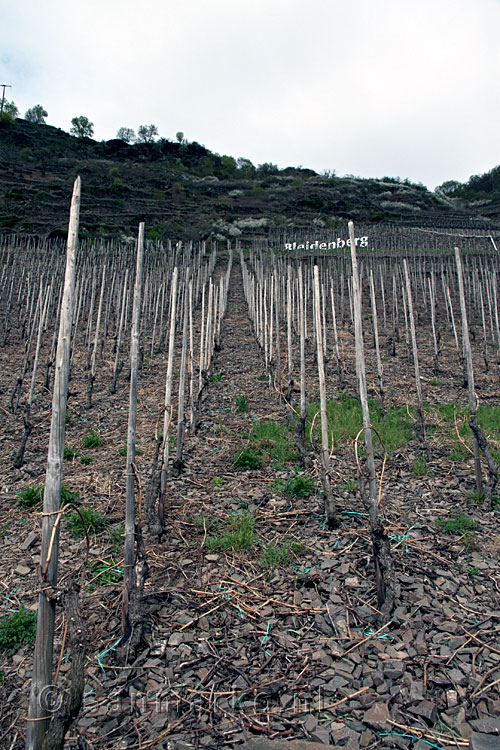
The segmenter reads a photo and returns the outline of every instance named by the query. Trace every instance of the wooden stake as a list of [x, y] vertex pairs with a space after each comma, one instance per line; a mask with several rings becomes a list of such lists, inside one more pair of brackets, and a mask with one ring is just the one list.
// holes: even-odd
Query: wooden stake
[[44, 700], [46, 689], [51, 683], [55, 613], [55, 601], [50, 598], [49, 591], [56, 588], [59, 544], [59, 525], [55, 531], [50, 559], [47, 566], [47, 558], [53, 534], [53, 528], [60, 509], [67, 395], [69, 370], [70, 343], [74, 301], [75, 267], [80, 208], [81, 180], [78, 176], [74, 184], [70, 213], [64, 286], [61, 308], [55, 370], [51, 423], [43, 504], [42, 536], [40, 569], [46, 571], [39, 596], [39, 600], [33, 670], [28, 712], [28, 723], [26, 735], [26, 750], [40, 750], [50, 717], [49, 709]]

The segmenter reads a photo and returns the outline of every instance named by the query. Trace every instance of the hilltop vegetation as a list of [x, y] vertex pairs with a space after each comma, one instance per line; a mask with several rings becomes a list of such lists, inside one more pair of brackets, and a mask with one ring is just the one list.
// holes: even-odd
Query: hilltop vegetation
[[170, 237], [193, 239], [211, 236], [232, 239], [265, 234], [269, 231], [310, 227], [333, 227], [349, 218], [365, 222], [393, 222], [409, 224], [462, 225], [472, 219], [480, 223], [485, 215], [490, 223], [499, 215], [484, 203], [474, 208], [464, 185], [457, 192], [444, 189], [433, 193], [424, 187], [398, 178], [368, 179], [335, 176], [332, 172], [319, 175], [312, 170], [299, 167], [280, 169], [271, 163], [255, 166], [248, 159], [216, 154], [196, 142], [172, 141], [162, 138], [153, 142], [130, 144], [120, 139], [98, 142], [88, 138], [78, 138], [54, 127], [18, 119], [13, 122], [0, 122], [0, 231], [39, 234], [55, 237], [65, 235], [69, 195], [74, 178], [80, 173], [84, 185], [81, 221], [81, 236], [123, 237], [134, 234], [139, 221], [145, 220], [150, 239]]

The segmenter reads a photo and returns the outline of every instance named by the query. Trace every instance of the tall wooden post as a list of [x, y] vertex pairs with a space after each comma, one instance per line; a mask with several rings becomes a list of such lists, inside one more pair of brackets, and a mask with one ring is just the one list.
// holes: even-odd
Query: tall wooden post
[[366, 463], [368, 471], [368, 493], [365, 480], [361, 475], [360, 482], [362, 499], [369, 517], [377, 582], [378, 605], [383, 614], [384, 619], [388, 620], [393, 609], [396, 590], [394, 566], [390, 550], [390, 544], [378, 512], [378, 503], [372, 435], [367, 393], [362, 323], [361, 298], [353, 222], [349, 221], [349, 232], [351, 244], [353, 307], [355, 330], [355, 342], [356, 364], [360, 400], [362, 412], [364, 439], [366, 450]]
[[129, 603], [132, 591], [135, 585], [134, 575], [135, 569], [134, 559], [136, 537], [135, 520], [135, 478], [133, 470], [136, 450], [136, 425], [138, 381], [139, 343], [143, 265], [144, 223], [140, 222], [139, 227], [136, 262], [136, 271], [133, 301], [130, 358], [130, 386], [127, 443], [126, 476], [125, 532], [124, 555], [123, 600], [122, 605], [122, 632], [126, 639], [130, 634]]
[[48, 689], [51, 684], [55, 614], [55, 603], [48, 593], [56, 587], [59, 545], [59, 527], [53, 529], [60, 508], [65, 432], [66, 409], [69, 371], [70, 345], [74, 301], [75, 269], [80, 206], [81, 180], [78, 176], [74, 184], [70, 213], [67, 248], [66, 267], [60, 317], [52, 405], [52, 413], [43, 504], [42, 535], [40, 566], [42, 580], [39, 598], [33, 672], [28, 712], [28, 723], [26, 737], [26, 750], [40, 750], [50, 717], [50, 705], [46, 705]]

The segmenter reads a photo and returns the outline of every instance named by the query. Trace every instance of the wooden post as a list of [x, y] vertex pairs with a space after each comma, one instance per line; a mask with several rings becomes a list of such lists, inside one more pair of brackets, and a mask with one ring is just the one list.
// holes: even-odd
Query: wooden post
[[110, 390], [112, 394], [116, 392], [117, 381], [120, 371], [120, 366], [119, 359], [121, 346], [122, 334], [125, 317], [126, 302], [128, 290], [128, 278], [129, 270], [126, 269], [123, 285], [121, 308], [119, 326], [117, 335], [115, 359], [114, 366], [112, 384]]
[[185, 395], [188, 341], [189, 320], [190, 280], [190, 270], [188, 266], [186, 270], [185, 284], [186, 292], [184, 296], [183, 317], [183, 324], [182, 345], [178, 395], [178, 412], [176, 456], [173, 466], [176, 476], [180, 473], [183, 467], [183, 450], [185, 431]]
[[[466, 308], [461, 259], [459, 250], [456, 246], [455, 251], [455, 256], [457, 271], [460, 304], [462, 324], [462, 339], [467, 377], [470, 416], [471, 420], [476, 418], [476, 399], [472, 358], [472, 353], [470, 343], [467, 312]], [[483, 485], [479, 441], [476, 433], [473, 429], [474, 464], [476, 483], [476, 489], [478, 494], [483, 494]]]
[[302, 266], [298, 267], [298, 295], [299, 337], [300, 381], [300, 419], [296, 431], [296, 436], [297, 444], [303, 465], [307, 467], [307, 453], [305, 431], [305, 427], [307, 415], [306, 386], [305, 357], [305, 322], [304, 295]]
[[378, 328], [377, 313], [373, 275], [373, 271], [370, 269], [370, 293], [372, 313], [374, 338], [376, 353], [377, 369], [379, 388], [381, 415], [384, 418], [385, 412], [383, 378], [383, 367], [380, 353]]
[[409, 321], [412, 346], [414, 369], [417, 394], [417, 413], [416, 432], [419, 440], [425, 453], [426, 461], [430, 461], [430, 453], [425, 432], [425, 423], [423, 409], [423, 402], [420, 375], [414, 316], [413, 307], [413, 303], [409, 273], [406, 259], [403, 260], [405, 274]]
[[52, 406], [52, 413], [43, 504], [42, 537], [40, 564], [41, 576], [33, 670], [28, 713], [28, 723], [26, 735], [26, 750], [40, 750], [49, 720], [49, 709], [44, 698], [51, 683], [55, 613], [55, 602], [48, 593], [57, 586], [57, 575], [59, 544], [59, 526], [54, 527], [60, 509], [67, 395], [69, 370], [70, 343], [74, 301], [75, 265], [79, 220], [81, 181], [78, 176], [74, 184], [70, 213], [67, 248], [66, 267], [60, 317]]
[[325, 511], [329, 528], [334, 528], [339, 525], [331, 486], [330, 469], [330, 454], [328, 434], [328, 425], [326, 391], [326, 387], [323, 352], [323, 341], [320, 302], [319, 270], [317, 265], [314, 265], [314, 317], [316, 334], [318, 374], [319, 380], [320, 402], [321, 444], [320, 460], [325, 506]]
[[349, 232], [351, 243], [353, 308], [355, 332], [356, 369], [363, 420], [363, 428], [366, 451], [366, 461], [368, 472], [368, 493], [364, 477], [360, 475], [360, 485], [362, 499], [369, 516], [377, 583], [378, 605], [383, 615], [384, 620], [389, 620], [394, 604], [396, 587], [394, 567], [390, 549], [390, 544], [378, 512], [378, 501], [373, 446], [367, 393], [362, 325], [361, 296], [359, 281], [353, 221], [349, 221]]
[[169, 432], [172, 415], [172, 390], [173, 368], [174, 349], [175, 339], [176, 304], [178, 269], [176, 265], [173, 272], [171, 294], [169, 342], [165, 394], [164, 413], [163, 436], [163, 456], [161, 474], [161, 486], [159, 512], [160, 525], [163, 526], [163, 497], [165, 492], [168, 469], [169, 447]]
[[143, 265], [144, 224], [142, 221], [139, 225], [136, 262], [136, 271], [133, 300], [130, 357], [130, 390], [127, 441], [125, 527], [123, 592], [122, 611], [122, 632], [125, 640], [129, 639], [133, 630], [133, 645], [129, 642], [127, 649], [133, 659], [135, 646], [139, 643], [142, 637], [140, 604], [145, 575], [145, 556], [140, 556], [136, 564], [134, 560], [136, 543], [135, 496], [135, 478], [133, 468], [135, 462], [136, 442], [136, 431], [140, 326]]

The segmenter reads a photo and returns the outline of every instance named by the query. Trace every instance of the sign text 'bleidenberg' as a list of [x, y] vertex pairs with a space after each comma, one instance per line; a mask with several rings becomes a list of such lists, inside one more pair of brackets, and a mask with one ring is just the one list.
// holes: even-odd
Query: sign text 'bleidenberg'
[[[328, 242], [319, 242], [318, 240], [310, 242], [300, 243], [295, 242], [291, 243], [284, 243], [285, 250], [329, 250], [340, 249], [351, 246], [351, 241], [348, 239], [336, 238], [338, 239]], [[363, 236], [361, 237], [355, 237], [355, 243], [356, 247], [368, 247], [368, 236]]]

